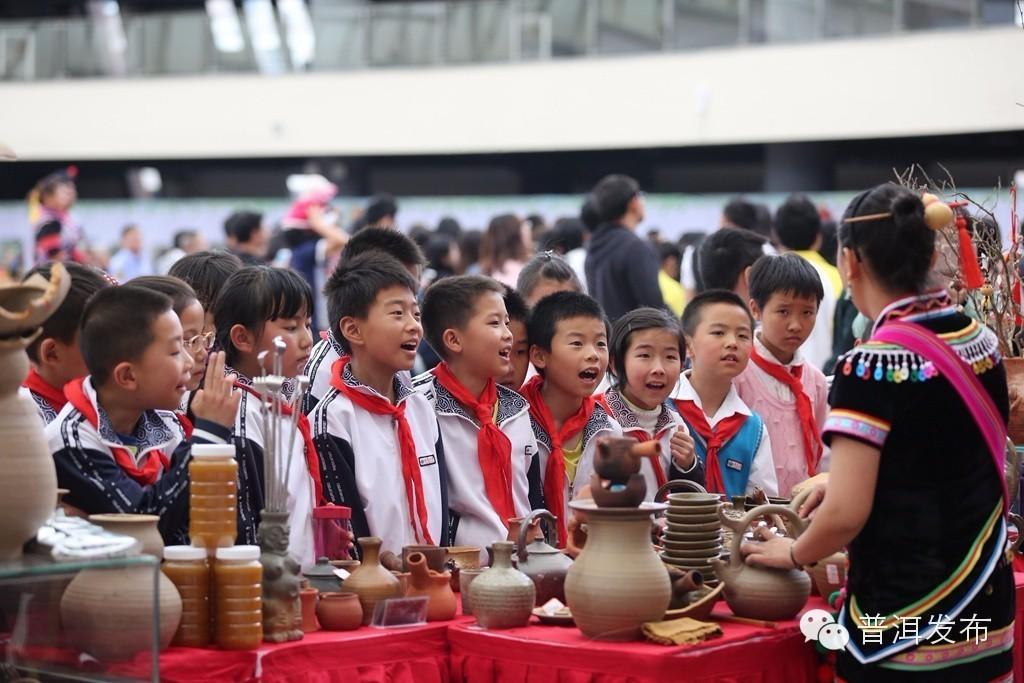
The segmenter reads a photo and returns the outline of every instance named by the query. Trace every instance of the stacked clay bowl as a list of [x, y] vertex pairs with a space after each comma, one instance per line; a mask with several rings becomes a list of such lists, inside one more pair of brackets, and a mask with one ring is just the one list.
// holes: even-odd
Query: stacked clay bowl
[[667, 564], [686, 571], [693, 570], [701, 572], [707, 585], [713, 587], [719, 583], [710, 561], [720, 556], [722, 548], [721, 523], [716, 512], [721, 502], [715, 494], [685, 492], [669, 494], [666, 515], [667, 522], [663, 536], [663, 550], [660, 558]]

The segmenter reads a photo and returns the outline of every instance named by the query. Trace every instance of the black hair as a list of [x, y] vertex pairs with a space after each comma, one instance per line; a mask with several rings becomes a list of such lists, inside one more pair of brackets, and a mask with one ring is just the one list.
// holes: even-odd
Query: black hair
[[579, 218], [586, 230], [592, 232], [601, 224], [601, 219], [596, 200], [593, 194], [588, 194], [585, 198], [580, 210]]
[[173, 244], [174, 248], [183, 250], [189, 241], [197, 237], [197, 231], [190, 229], [183, 229], [176, 232], [173, 238]]
[[171, 299], [174, 312], [178, 315], [193, 302], [198, 301], [198, 297], [192, 287], [179, 278], [171, 276], [139, 276], [130, 281], [130, 285], [142, 287], [164, 294]]
[[758, 215], [756, 206], [750, 202], [741, 197], [737, 197], [730, 200], [723, 209], [723, 215], [731, 226], [748, 230], [756, 233], [758, 226]]
[[680, 320], [665, 310], [648, 307], [641, 307], [624, 314], [614, 323], [609, 344], [609, 355], [618, 388], [623, 389], [626, 385], [625, 360], [632, 334], [639, 331], [650, 329], [666, 329], [677, 336], [681, 363], [686, 355], [686, 344]]
[[367, 207], [364, 214], [367, 227], [372, 227], [382, 219], [386, 217], [394, 217], [398, 211], [398, 205], [394, 197], [388, 194], [381, 194], [373, 197]]
[[752, 331], [755, 325], [753, 317], [746, 303], [733, 291], [724, 289], [711, 289], [700, 293], [687, 303], [682, 316], [682, 326], [686, 336], [693, 336], [701, 322], [703, 309], [714, 304], [725, 304], [734, 305], [742, 309], [748, 316]]
[[371, 250], [341, 262], [328, 279], [324, 287], [329, 324], [343, 350], [351, 353], [351, 347], [339, 330], [339, 322], [346, 317], [365, 319], [378, 294], [383, 290], [392, 286], [407, 287], [414, 295], [417, 290], [417, 283], [399, 260], [381, 251]]
[[181, 280], [191, 286], [205, 311], [211, 311], [218, 294], [224, 286], [229, 277], [243, 267], [241, 260], [235, 255], [225, 251], [200, 251], [183, 257], [174, 263], [169, 270], [168, 274]]
[[312, 292], [310, 286], [303, 277], [292, 269], [260, 265], [242, 267], [227, 279], [213, 306], [213, 311], [218, 347], [225, 351], [227, 364], [234, 365], [239, 361], [239, 353], [229, 338], [233, 325], [241, 325], [258, 337], [262, 334], [264, 324], [269, 321], [285, 318], [292, 318], [304, 311], [308, 316], [313, 313]]
[[439, 274], [451, 275], [458, 264], [454, 264], [449, 261], [449, 257], [452, 245], [455, 244], [455, 240], [449, 235], [441, 233], [434, 233], [428, 239], [424, 250], [427, 260], [428, 266]]
[[[411, 226], [408, 233], [408, 237], [421, 249], [424, 249], [430, 237], [434, 234], [431, 230], [421, 223], [418, 223]], [[358, 235], [365, 231], [365, 228], [354, 234]], [[385, 229], [391, 232], [396, 232], [389, 229]], [[386, 230], [382, 228], [380, 230]]]
[[341, 255], [341, 261], [345, 261], [371, 250], [381, 251], [397, 260], [407, 268], [412, 268], [425, 265], [424, 255], [415, 241], [408, 236], [394, 229], [369, 227], [360, 231], [351, 238], [344, 248]]
[[[857, 259], [868, 261], [872, 273], [883, 287], [895, 293], [920, 292], [927, 287], [935, 246], [935, 233], [924, 221], [924, 207], [920, 198], [910, 190], [893, 183], [884, 183], [857, 195], [848, 205], [838, 232], [839, 243], [844, 248], [849, 248]], [[859, 222], [844, 222], [851, 218], [873, 214], [891, 214], [885, 217]]]
[[507, 260], [524, 261], [528, 258], [528, 248], [522, 237], [522, 222], [515, 214], [500, 214], [491, 219], [481, 244], [481, 253], [485, 266], [486, 273], [502, 270]]
[[723, 289], [732, 290], [740, 276], [746, 268], [754, 264], [764, 253], [765, 240], [755, 233], [745, 229], [725, 227], [709, 235], [700, 245], [698, 256], [700, 278], [702, 289]]
[[455, 218], [447, 216], [440, 219], [437, 227], [436, 232], [440, 234], [444, 234], [449, 236], [456, 240], [462, 235], [462, 228], [458, 221]]
[[564, 254], [584, 246], [584, 235], [587, 228], [579, 218], [567, 217], [569, 218], [561, 218], [556, 221], [552, 232], [554, 235], [554, 243], [561, 247]]
[[570, 318], [581, 317], [593, 318], [603, 322], [607, 333], [609, 325], [603, 310], [597, 300], [581, 292], [561, 291], [542, 298], [532, 310], [528, 326], [528, 338], [531, 347], [535, 345], [549, 352], [559, 322]]
[[772, 295], [776, 293], [787, 293], [795, 296], [815, 299], [819, 305], [824, 296], [824, 289], [819, 274], [809, 262], [793, 253], [778, 255], [766, 255], [758, 260], [752, 267], [749, 280], [749, 291], [751, 299], [755, 301], [760, 309], [764, 309]]
[[513, 288], [507, 285], [503, 285], [504, 289], [503, 297], [509, 319], [515, 321], [520, 321], [527, 325], [529, 318], [529, 308], [522, 296]]
[[582, 292], [583, 287], [575, 271], [563, 258], [553, 251], [546, 251], [536, 255], [524, 265], [517, 278], [516, 289], [521, 296], [528, 299], [542, 279], [554, 280], [561, 283], [570, 282], [575, 291]]
[[832, 266], [836, 265], [838, 243], [836, 222], [832, 219], [822, 220], [821, 230], [822, 240], [817, 252]]
[[172, 310], [172, 300], [165, 295], [150, 289], [129, 284], [122, 286], [104, 288], [97, 292], [86, 305], [82, 316], [80, 346], [83, 359], [92, 378], [93, 386], [98, 388], [105, 384], [113, 370], [119, 363], [135, 361], [142, 356], [154, 339], [152, 327], [156, 319], [163, 314]]
[[622, 218], [626, 214], [629, 204], [640, 192], [640, 187], [636, 180], [626, 175], [613, 174], [603, 177], [592, 190], [592, 194], [600, 221], [604, 223], [614, 222]]
[[782, 247], [792, 250], [807, 250], [811, 249], [821, 232], [821, 218], [816, 206], [804, 195], [795, 194], [789, 196], [776, 212], [775, 217], [775, 233]]
[[670, 242], [662, 242], [657, 245], [657, 249], [660, 263], [664, 263], [669, 258], [676, 258], [681, 265], [682, 257], [682, 251], [678, 244]]
[[427, 289], [422, 301], [421, 310], [425, 338], [438, 356], [444, 359], [449, 355], [442, 338], [446, 329], [462, 329], [471, 317], [478, 298], [487, 293], [494, 292], [504, 297], [505, 290], [502, 284], [489, 277], [472, 275], [464, 275], [444, 278], [435, 282]]
[[238, 243], [243, 244], [247, 243], [251, 240], [253, 233], [257, 231], [263, 223], [263, 214], [251, 211], [236, 211], [227, 218], [224, 223], [224, 228], [225, 234], [229, 237], [233, 237]]
[[483, 232], [476, 229], [463, 231], [460, 240], [460, 247], [463, 266], [467, 267], [479, 263], [481, 243], [483, 236]]
[[[113, 284], [100, 271], [92, 267], [72, 262], [62, 262], [65, 272], [71, 279], [67, 294], [54, 313], [43, 323], [41, 332], [25, 351], [34, 363], [39, 363], [39, 348], [44, 339], [53, 338], [68, 346], [73, 342], [79, 329], [83, 311], [88, 301], [100, 290]], [[25, 279], [37, 273], [48, 280], [51, 276], [53, 263], [48, 262], [35, 267], [26, 274]]]

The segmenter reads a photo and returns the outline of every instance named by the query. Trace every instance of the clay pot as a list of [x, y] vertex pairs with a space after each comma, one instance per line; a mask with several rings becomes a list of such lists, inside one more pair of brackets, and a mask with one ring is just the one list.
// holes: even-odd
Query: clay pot
[[317, 604], [319, 592], [316, 588], [303, 588], [300, 592], [301, 609], [302, 617], [302, 631], [305, 633], [311, 633], [320, 630], [320, 626], [317, 619]]
[[[522, 517], [512, 518], [507, 520], [508, 526], [508, 534], [506, 540], [514, 544], [517, 542], [520, 535], [520, 527], [526, 518]], [[531, 542], [536, 539], [543, 539], [544, 537], [539, 518], [536, 518], [527, 524], [528, 528], [526, 542]], [[493, 560], [492, 552], [493, 546], [487, 548], [489, 555], [490, 564]]]
[[472, 605], [470, 593], [472, 583], [487, 569], [485, 568], [466, 568], [459, 571], [459, 590], [461, 598], [462, 612], [465, 615], [472, 615]]
[[426, 557], [421, 553], [409, 553], [406, 559], [411, 573], [410, 586], [405, 596], [410, 597], [426, 596], [428, 600], [427, 613], [427, 621], [446, 621], [455, 617], [457, 606], [457, 601], [455, 595], [450, 586], [450, 573], [439, 573], [428, 568]]
[[838, 552], [820, 561], [812, 567], [807, 568], [818, 594], [827, 600], [832, 593], [842, 588], [846, 584], [847, 562], [846, 553]]
[[345, 592], [330, 592], [320, 594], [316, 612], [317, 618], [322, 629], [330, 631], [341, 631], [357, 629], [364, 621], [360, 598], [355, 593]]
[[89, 521], [100, 526], [108, 532], [129, 536], [140, 542], [140, 553], [154, 556], [162, 560], [164, 544], [158, 528], [159, 516], [155, 515], [125, 513], [89, 514]]
[[[564, 585], [566, 574], [573, 561], [568, 556], [545, 542], [543, 538], [537, 539], [527, 545], [525, 541], [527, 527], [521, 527], [516, 547], [517, 568], [528, 576], [534, 582], [536, 589], [536, 605], [542, 605], [555, 598], [564, 603], [565, 599]], [[556, 521], [555, 516], [545, 509], [533, 510], [526, 519], [531, 522], [536, 519], [546, 519], [553, 525]]]
[[411, 575], [409, 572], [391, 571], [392, 575], [398, 579], [399, 583], [399, 597], [404, 597], [408, 595], [411, 579]]
[[[63, 301], [71, 284], [71, 279], [63, 265], [56, 263], [52, 267], [49, 281], [37, 274], [25, 280], [0, 287], [0, 338], [6, 339], [23, 338], [40, 326], [54, 313]], [[19, 384], [24, 378], [24, 374], [16, 378]]]
[[647, 502], [636, 508], [600, 508], [592, 500], [577, 500], [569, 504], [576, 514], [583, 517], [588, 526], [587, 542], [578, 558], [568, 572], [565, 585], [566, 599], [576, 624], [587, 637], [600, 640], [631, 640], [640, 638], [642, 623], [661, 620], [670, 601], [671, 587], [668, 576], [650, 541], [651, 515], [666, 508], [665, 504]]
[[401, 597], [399, 580], [380, 564], [380, 549], [382, 541], [377, 537], [362, 537], [358, 541], [363, 553], [361, 565], [344, 581], [345, 589], [358, 595], [362, 609], [364, 625], [370, 623], [377, 603], [385, 599]]
[[460, 569], [471, 568], [478, 568], [480, 565], [480, 558], [481, 548], [474, 546], [452, 546], [447, 549], [448, 560]]
[[1002, 362], [1005, 369], [1011, 407], [1008, 424], [1008, 433], [1011, 440], [1015, 443], [1024, 443], [1024, 392], [1024, 358], [1011, 358], [1003, 357]]
[[308, 581], [311, 587], [322, 593], [339, 591], [343, 582], [334, 572], [335, 568], [327, 557], [320, 557], [314, 566], [302, 571], [303, 575]]
[[441, 572], [445, 571], [445, 565], [447, 561], [447, 548], [428, 545], [409, 545], [402, 548], [402, 562], [401, 571], [406, 572], [410, 571], [408, 560], [409, 555], [416, 553], [420, 553], [424, 555], [429, 569], [436, 572]]
[[468, 585], [472, 611], [481, 627], [492, 629], [501, 629], [525, 626], [531, 618], [535, 600], [535, 586], [530, 578], [512, 567], [511, 560], [514, 544], [507, 542], [494, 542], [493, 547], [493, 566], [478, 576]]
[[811, 582], [806, 572], [798, 569], [778, 569], [749, 566], [743, 562], [740, 547], [745, 529], [757, 518], [767, 514], [781, 515], [796, 532], [797, 538], [806, 525], [791, 508], [777, 505], [762, 505], [749, 511], [739, 521], [731, 519], [720, 510], [719, 514], [723, 525], [729, 525], [734, 532], [730, 548], [730, 558], [728, 562], [718, 559], [711, 560], [716, 574], [725, 585], [725, 598], [730, 608], [736, 616], [773, 621], [781, 621], [791, 619], [803, 608], [810, 594]]

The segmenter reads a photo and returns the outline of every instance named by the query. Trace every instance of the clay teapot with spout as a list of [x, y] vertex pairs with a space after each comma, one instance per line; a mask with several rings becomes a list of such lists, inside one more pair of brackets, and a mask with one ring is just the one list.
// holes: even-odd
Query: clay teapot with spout
[[592, 477], [591, 486], [591, 494], [596, 504], [601, 507], [636, 507], [644, 500], [646, 493], [646, 481], [640, 473], [641, 458], [657, 458], [660, 453], [660, 444], [656, 441], [641, 443], [630, 437], [603, 437], [597, 440], [593, 466], [595, 473]]
[[780, 569], [749, 566], [744, 563], [740, 550], [745, 531], [752, 522], [765, 515], [778, 515], [786, 519], [795, 539], [802, 533], [807, 525], [791, 508], [778, 505], [763, 505], [750, 510], [741, 519], [732, 519], [719, 508], [718, 515], [723, 525], [732, 528], [734, 532], [730, 548], [730, 560], [713, 559], [711, 563], [718, 577], [725, 585], [724, 591], [727, 604], [736, 616], [775, 621], [791, 619], [803, 608], [810, 594], [811, 583], [807, 573], [799, 569]]
[[556, 598], [565, 604], [564, 582], [566, 575], [573, 562], [566, 554], [546, 543], [542, 537], [536, 537], [527, 545], [527, 534], [534, 520], [544, 519], [554, 526], [557, 517], [545, 509], [538, 509], [531, 512], [524, 520], [520, 527], [516, 545], [517, 557], [517, 568], [534, 582], [536, 589], [536, 605], [542, 605], [552, 598]]

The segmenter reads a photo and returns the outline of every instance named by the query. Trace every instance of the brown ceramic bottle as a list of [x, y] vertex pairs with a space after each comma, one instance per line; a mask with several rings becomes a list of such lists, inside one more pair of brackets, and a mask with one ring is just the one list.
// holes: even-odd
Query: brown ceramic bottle
[[411, 574], [410, 585], [405, 597], [425, 596], [428, 598], [427, 621], [446, 621], [455, 617], [457, 606], [457, 601], [450, 585], [450, 576], [449, 572], [439, 573], [428, 568], [426, 557], [421, 553], [415, 552], [407, 555], [407, 564]]
[[357, 594], [363, 611], [363, 624], [370, 624], [377, 603], [385, 599], [400, 597], [400, 581], [380, 564], [380, 549], [382, 541], [379, 537], [363, 537], [358, 539], [363, 555], [361, 564], [344, 582], [344, 589]]

